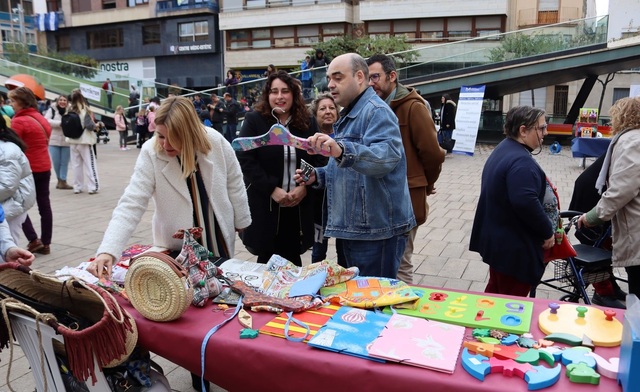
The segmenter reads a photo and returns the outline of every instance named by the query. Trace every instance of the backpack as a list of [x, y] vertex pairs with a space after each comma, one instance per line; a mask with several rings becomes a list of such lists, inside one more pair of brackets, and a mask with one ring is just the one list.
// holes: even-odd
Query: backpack
[[77, 139], [81, 137], [84, 131], [84, 126], [83, 128], [82, 121], [78, 113], [74, 112], [66, 112], [62, 117], [61, 122], [61, 126], [64, 136], [65, 136], [71, 139]]
[[143, 127], [148, 125], [148, 121], [146, 116], [137, 116], [136, 119], [136, 125], [139, 126]]

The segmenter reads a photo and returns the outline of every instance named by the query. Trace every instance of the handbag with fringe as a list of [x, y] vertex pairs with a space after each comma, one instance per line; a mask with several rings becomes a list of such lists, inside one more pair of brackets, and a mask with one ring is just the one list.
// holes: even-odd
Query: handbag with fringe
[[16, 263], [5, 263], [0, 265], [0, 305], [2, 309], [2, 320], [0, 320], [0, 348], [6, 348], [12, 341], [12, 332], [8, 312], [18, 312], [34, 318], [39, 323], [45, 323], [63, 336], [70, 370], [79, 379], [86, 381], [90, 375], [94, 385], [97, 379], [94, 369], [94, 356], [98, 367], [103, 368], [114, 367], [124, 362], [132, 352], [137, 342], [138, 333], [134, 319], [117, 301], [111, 294], [102, 288], [72, 277], [63, 282], [54, 276], [41, 273]]

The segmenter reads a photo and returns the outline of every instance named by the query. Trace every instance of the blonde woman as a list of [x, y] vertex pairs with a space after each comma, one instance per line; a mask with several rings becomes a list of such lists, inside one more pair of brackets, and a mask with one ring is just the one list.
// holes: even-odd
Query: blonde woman
[[77, 113], [84, 127], [84, 131], [80, 138], [74, 139], [66, 137], [66, 141], [71, 145], [71, 162], [74, 174], [73, 188], [75, 194], [82, 193], [86, 188], [89, 194], [96, 194], [99, 190], [99, 182], [96, 157], [92, 146], [97, 143], [97, 135], [94, 131], [96, 127], [89, 107], [80, 90], [74, 90], [70, 96], [70, 105], [68, 111]]
[[619, 99], [610, 109], [613, 138], [607, 151], [600, 173], [596, 182], [596, 187], [601, 193], [601, 197], [597, 205], [590, 211], [580, 217], [578, 223], [579, 227], [583, 225], [589, 227], [598, 225], [611, 219], [613, 247], [612, 261], [613, 267], [624, 267], [627, 273], [629, 293], [640, 297], [640, 231], [638, 227], [640, 223], [640, 97]]
[[119, 133], [119, 140], [120, 150], [128, 150], [127, 145], [127, 125], [124, 114], [124, 110], [122, 105], [118, 105], [115, 114], [114, 118], [116, 129]]
[[[142, 146], [130, 181], [114, 212], [102, 242], [98, 249], [96, 258], [88, 270], [98, 277], [105, 272], [110, 276], [113, 263], [117, 260], [128, 243], [151, 199], [154, 198], [155, 210], [153, 220], [153, 245], [171, 250], [181, 250], [182, 240], [171, 237], [177, 230], [198, 226], [203, 228], [203, 245], [217, 256], [233, 257], [235, 253], [235, 232], [248, 227], [251, 219], [242, 173], [234, 151], [221, 134], [201, 123], [191, 102], [185, 97], [169, 97], [156, 111], [156, 136]], [[203, 211], [195, 218], [193, 211]]]

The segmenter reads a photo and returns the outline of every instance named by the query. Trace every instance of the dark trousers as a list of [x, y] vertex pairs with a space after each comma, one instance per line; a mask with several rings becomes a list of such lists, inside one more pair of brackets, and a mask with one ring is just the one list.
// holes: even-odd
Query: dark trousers
[[635, 266], [625, 267], [628, 276], [627, 276], [629, 292], [631, 294], [635, 294], [640, 299], [640, 264]]
[[236, 137], [237, 123], [227, 123], [226, 132], [225, 138], [230, 142], [232, 142]]
[[212, 124], [212, 128], [216, 130], [222, 134], [224, 135], [223, 128], [223, 123], [221, 122], [213, 122]]
[[[52, 236], [53, 218], [50, 200], [49, 184], [51, 176], [51, 171], [41, 172], [33, 173], [36, 193], [36, 200], [40, 217], [41, 229], [41, 240], [44, 245], [50, 245]], [[30, 242], [38, 238], [38, 236], [28, 215], [22, 226], [23, 231], [28, 241]]]
[[531, 289], [531, 285], [518, 281], [512, 276], [500, 273], [492, 268], [490, 268], [489, 275], [489, 280], [485, 289], [484, 293], [491, 293], [527, 297], [529, 294]]

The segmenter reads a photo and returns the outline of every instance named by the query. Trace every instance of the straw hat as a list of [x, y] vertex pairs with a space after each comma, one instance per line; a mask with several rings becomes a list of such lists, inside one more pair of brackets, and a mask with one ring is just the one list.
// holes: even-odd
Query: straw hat
[[155, 321], [171, 321], [180, 317], [189, 307], [193, 298], [193, 289], [188, 280], [188, 272], [170, 256], [157, 252], [148, 252], [136, 257], [132, 260], [125, 279], [125, 290], [134, 308], [145, 318]]

